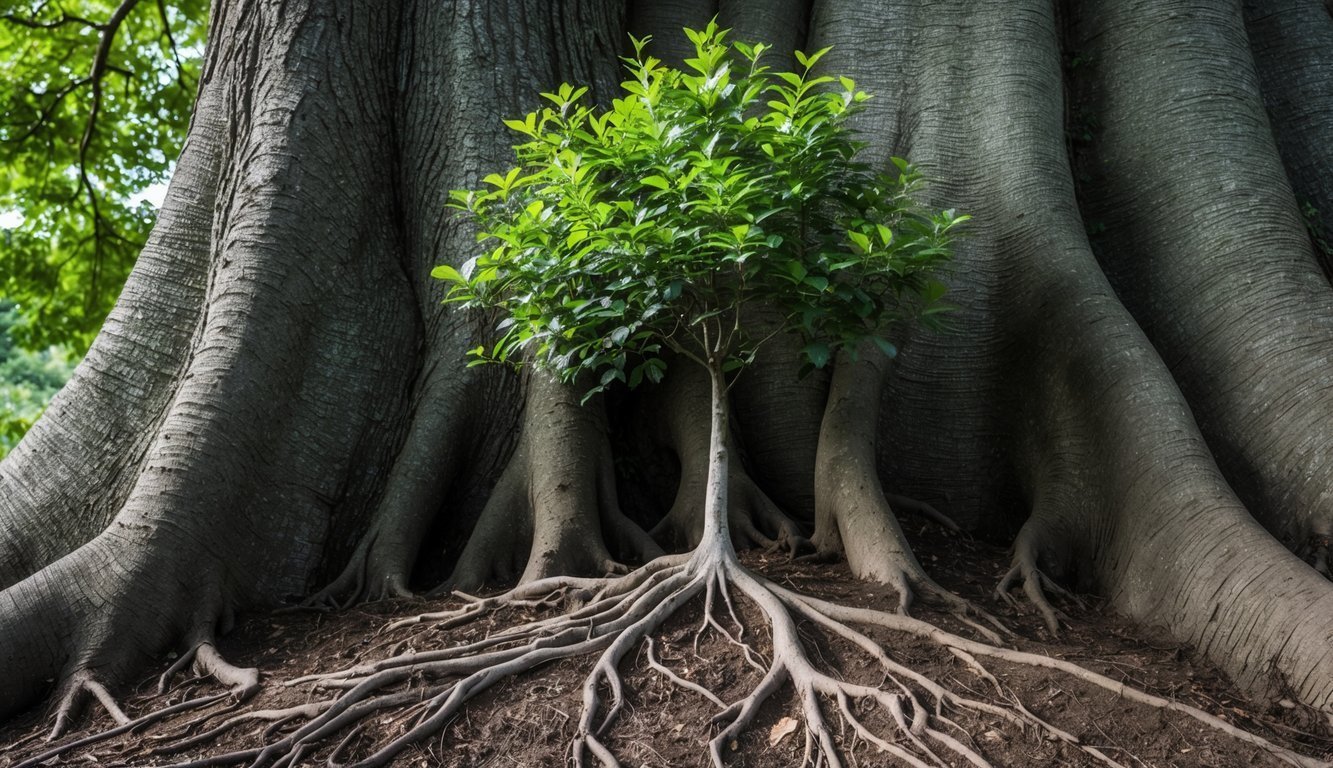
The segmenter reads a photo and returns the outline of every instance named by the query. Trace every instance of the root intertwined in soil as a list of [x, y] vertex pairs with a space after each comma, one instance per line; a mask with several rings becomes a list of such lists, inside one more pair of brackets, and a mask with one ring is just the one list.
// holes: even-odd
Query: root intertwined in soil
[[[767, 701], [792, 701], [804, 726], [804, 764], [839, 766], [859, 746], [867, 745], [912, 766], [960, 764], [990, 766], [984, 749], [955, 718], [980, 717], [1067, 744], [1105, 766], [1123, 764], [1034, 713], [986, 667], [988, 661], [1047, 669], [1111, 691], [1124, 698], [1187, 716], [1296, 766], [1326, 765], [1279, 747], [1190, 706], [1144, 693], [1066, 661], [1004, 648], [995, 633], [973, 624], [981, 640], [970, 639], [908, 616], [842, 605], [794, 592], [747, 569], [729, 549], [703, 547], [688, 556], [663, 557], [628, 575], [603, 579], [552, 578], [524, 585], [498, 596], [466, 598], [461, 608], [394, 621], [385, 632], [414, 623], [444, 628], [477, 623], [500, 612], [529, 611], [548, 614], [450, 647], [419, 651], [402, 647], [387, 658], [289, 681], [286, 685], [312, 694], [308, 701], [281, 709], [236, 712], [236, 706], [198, 716], [159, 740], [153, 751], [160, 761], [204, 746], [246, 724], [266, 723], [262, 745], [177, 763], [179, 767], [225, 765], [290, 766], [318, 753], [334, 766], [353, 752], [361, 755], [352, 766], [381, 766], [443, 731], [469, 701], [498, 682], [554, 661], [584, 657], [594, 661], [583, 685], [581, 711], [573, 733], [570, 755], [579, 766], [591, 755], [601, 765], [619, 765], [611, 730], [631, 700], [623, 671], [639, 648], [645, 650], [647, 672], [709, 701], [716, 709], [708, 749], [713, 765], [724, 766]], [[658, 654], [654, 637], [665, 621], [702, 601], [694, 645], [710, 636], [733, 647], [757, 673], [758, 682], [734, 699], [671, 668], [669, 656]], [[899, 658], [867, 631], [907, 633], [952, 654], [986, 683], [986, 693], [961, 692]], [[398, 734], [365, 751], [363, 745], [370, 725], [388, 718], [400, 724]], [[808, 639], [813, 628], [861, 665], [829, 663], [822, 648]], [[73, 746], [65, 745], [21, 764], [33, 765]], [[753, 621], [755, 615], [768, 624], [767, 643]], [[792, 698], [774, 697], [782, 689]]]

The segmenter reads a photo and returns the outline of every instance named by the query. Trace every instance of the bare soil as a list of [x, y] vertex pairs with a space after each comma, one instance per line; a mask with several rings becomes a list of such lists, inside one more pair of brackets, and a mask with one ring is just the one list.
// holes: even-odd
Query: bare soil
[[[183, 753], [153, 754], [193, 724], [193, 734], [208, 730], [234, 711], [287, 708], [311, 700], [309, 687], [280, 684], [307, 674], [332, 671], [406, 650], [425, 650], [475, 638], [540, 614], [519, 608], [444, 632], [429, 622], [382, 632], [390, 621], [458, 604], [453, 600], [381, 602], [338, 613], [291, 612], [249, 617], [218, 648], [233, 663], [260, 668], [266, 682], [262, 693], [239, 708], [223, 701], [61, 754], [45, 765], [153, 766], [181, 762], [257, 745], [292, 725], [249, 721]], [[999, 617], [1019, 635], [1014, 647], [1071, 661], [1154, 694], [1181, 700], [1302, 754], [1333, 761], [1333, 735], [1324, 716], [1287, 701], [1264, 707], [1249, 702], [1216, 670], [1161, 633], [1106, 615], [1092, 599], [1059, 604], [1070, 617], [1060, 638], [1049, 638], [1035, 612], [1016, 613], [991, 595], [1009, 562], [1003, 550], [908, 520], [922, 564], [945, 586]], [[1006, 691], [1039, 717], [1077, 736], [1126, 766], [1195, 768], [1286, 765], [1264, 752], [1207, 729], [1194, 720], [1134, 703], [1054, 672], [988, 661]], [[568, 764], [585, 681], [592, 659], [557, 663], [500, 683], [473, 701], [440, 736], [402, 753], [395, 766], [556, 766]], [[626, 674], [628, 705], [606, 742], [626, 767], [636, 768], [706, 766], [716, 705], [649, 669], [643, 648]], [[683, 678], [706, 686], [727, 702], [747, 694], [760, 677], [736, 647], [713, 631], [696, 638], [703, 606], [690, 604], [654, 635], [657, 658]], [[891, 611], [896, 602], [889, 590], [854, 579], [841, 564], [803, 563], [770, 553], [748, 552], [743, 562], [781, 585], [842, 603]], [[1096, 764], [1087, 754], [1036, 734], [1019, 732], [1000, 720], [953, 715], [970, 745], [995, 764], [1010, 766], [1080, 766]], [[805, 741], [795, 700], [781, 693], [767, 703], [758, 723], [736, 744], [730, 766], [799, 766]], [[998, 694], [953, 656], [924, 641], [882, 632], [874, 635], [895, 658], [936, 681], [979, 698]], [[105, 712], [92, 712], [80, 730], [54, 743], [44, 741], [50, 717], [38, 710], [0, 728], [0, 767], [9, 768], [62, 743], [82, 738], [114, 725]], [[335, 764], [365, 755], [406, 729], [414, 712], [385, 710], [305, 759], [305, 764], [325, 765], [334, 746], [342, 742]], [[219, 689], [212, 681], [181, 679], [165, 697], [155, 695], [155, 676], [119, 695], [130, 718]], [[808, 625], [804, 636], [813, 657], [847, 679], [878, 683], [861, 657]], [[849, 732], [840, 739], [851, 766], [892, 766], [895, 762]], [[938, 606], [918, 604], [912, 613], [965, 636], [971, 631]], [[751, 642], [763, 653], [768, 639], [757, 610], [741, 601], [739, 608]]]

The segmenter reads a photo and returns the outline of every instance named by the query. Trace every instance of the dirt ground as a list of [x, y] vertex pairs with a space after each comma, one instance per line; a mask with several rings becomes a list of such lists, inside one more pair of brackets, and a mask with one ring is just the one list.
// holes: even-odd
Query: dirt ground
[[[1144, 690], [1186, 702], [1301, 754], [1333, 761], [1333, 737], [1325, 717], [1285, 701], [1264, 708], [1250, 703], [1217, 671], [1162, 634], [1103, 614], [1093, 600], [1059, 604], [1071, 617], [1061, 638], [1049, 638], [1034, 612], [1017, 613], [990, 594], [1008, 564], [1004, 550], [906, 520], [924, 565], [941, 583], [999, 617], [1019, 635], [1014, 647], [1071, 661]], [[475, 638], [537, 615], [523, 608], [445, 631], [428, 622], [381, 632], [389, 621], [458, 604], [454, 600], [381, 602], [338, 613], [295, 612], [250, 617], [218, 645], [231, 662], [261, 669], [264, 691], [238, 711], [286, 708], [312, 700], [308, 686], [283, 686], [281, 682], [409, 650], [425, 650]], [[995, 662], [988, 664], [1007, 692], [1042, 719], [1076, 736], [1125, 766], [1178, 768], [1286, 765], [1266, 753], [1208, 729], [1189, 718], [1140, 705], [1051, 671]], [[398, 766], [560, 766], [570, 763], [570, 745], [579, 716], [583, 683], [593, 660], [560, 662], [499, 683], [470, 704], [440, 735], [399, 755]], [[627, 768], [706, 767], [716, 705], [649, 669], [642, 647], [625, 673], [629, 703], [606, 743]], [[245, 722], [186, 750], [163, 753], [163, 746], [222, 724], [233, 705], [224, 701], [157, 721], [141, 729], [85, 745], [49, 760], [45, 765], [155, 766], [181, 762], [257, 745], [297, 723]], [[654, 636], [657, 658], [683, 678], [706, 686], [727, 702], [748, 693], [760, 678], [735, 646], [711, 631], [695, 642], [702, 605], [686, 607]], [[1079, 766], [1100, 764], [1083, 752], [1039, 734], [1019, 732], [1001, 719], [944, 713], [959, 725], [953, 733], [998, 766]], [[888, 590], [853, 579], [842, 565], [793, 562], [784, 556], [750, 551], [743, 556], [747, 565], [782, 585], [842, 603], [891, 610], [896, 601]], [[798, 705], [787, 691], [766, 703], [757, 722], [738, 742], [729, 764], [736, 767], [798, 766], [805, 746]], [[995, 700], [996, 692], [952, 655], [925, 641], [881, 631], [873, 636], [899, 661], [950, 688]], [[44, 741], [50, 715], [38, 710], [0, 728], [0, 766], [9, 767], [114, 725], [104, 712], [94, 712], [78, 731], [56, 742]], [[338, 764], [365, 755], [408, 728], [413, 711], [386, 710], [303, 759], [306, 765]], [[802, 628], [812, 657], [846, 679], [878, 683], [863, 658], [808, 625]], [[209, 681], [179, 680], [165, 698], [155, 695], [156, 676], [119, 695], [130, 718], [219, 689]], [[900, 765], [849, 731], [839, 737], [850, 767]], [[969, 631], [948, 613], [924, 603], [913, 614], [968, 637]], [[767, 638], [756, 608], [740, 604], [741, 619], [752, 627], [748, 636], [762, 654]]]

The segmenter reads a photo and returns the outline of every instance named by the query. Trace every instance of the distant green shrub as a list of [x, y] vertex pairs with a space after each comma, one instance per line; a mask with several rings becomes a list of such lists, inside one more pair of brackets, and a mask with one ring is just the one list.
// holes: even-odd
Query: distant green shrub
[[19, 307], [12, 301], [0, 300], [0, 458], [6, 455], [19, 441], [45, 409], [50, 400], [69, 378], [77, 361], [73, 352], [66, 347], [54, 346], [35, 352], [20, 348], [13, 341], [11, 331], [19, 322]]

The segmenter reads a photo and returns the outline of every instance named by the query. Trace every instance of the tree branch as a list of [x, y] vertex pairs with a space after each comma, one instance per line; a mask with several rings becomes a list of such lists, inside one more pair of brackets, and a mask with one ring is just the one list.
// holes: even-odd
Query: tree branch
[[0, 20], [31, 29], [41, 29], [45, 30], [54, 29], [73, 24], [77, 24], [82, 26], [100, 31], [104, 30], [107, 26], [82, 17], [61, 12], [63, 13], [59, 18], [51, 21], [39, 21], [34, 18], [25, 17], [12, 13], [0, 14]]

